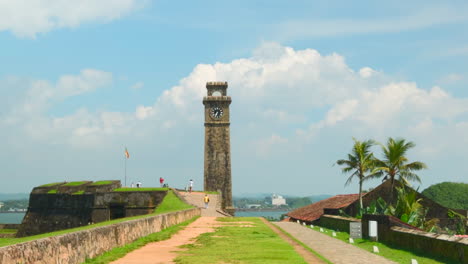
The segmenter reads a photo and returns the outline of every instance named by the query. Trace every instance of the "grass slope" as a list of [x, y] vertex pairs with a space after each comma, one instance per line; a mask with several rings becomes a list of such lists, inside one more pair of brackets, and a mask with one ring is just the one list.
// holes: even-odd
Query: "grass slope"
[[[379, 250], [378, 256], [379, 255], [395, 262], [405, 264], [411, 263], [411, 259], [416, 259], [419, 264], [454, 264], [458, 263], [446, 259], [436, 258], [426, 253], [428, 252], [412, 252], [396, 247], [390, 246], [385, 244], [364, 239], [354, 239], [354, 245], [359, 247], [369, 252], [373, 252], [373, 246], [377, 246]], [[345, 232], [334, 232], [337, 234], [335, 238], [343, 241], [349, 244], [349, 233]], [[332, 237], [333, 230], [322, 227], [324, 231], [323, 233]], [[319, 231], [321, 227], [315, 225], [312, 229]]]
[[264, 223], [258, 218], [218, 218], [218, 221], [227, 222], [231, 224], [217, 228], [215, 232], [200, 235], [195, 243], [184, 246], [188, 250], [179, 253], [179, 256], [175, 260], [176, 263], [182, 264], [191, 263], [189, 264], [224, 263], [263, 264], [265, 263], [272, 264], [299, 264], [306, 263], [302, 257], [293, 249], [293, 247], [282, 239]]

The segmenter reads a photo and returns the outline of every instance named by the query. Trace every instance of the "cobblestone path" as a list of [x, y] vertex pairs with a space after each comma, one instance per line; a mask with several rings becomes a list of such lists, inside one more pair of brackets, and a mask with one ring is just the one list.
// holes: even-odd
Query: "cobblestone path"
[[367, 264], [394, 264], [396, 263], [370, 252], [368, 252], [362, 249], [326, 235], [296, 223], [290, 222], [278, 222], [273, 223], [315, 251], [334, 264], [348, 264], [352, 263]]

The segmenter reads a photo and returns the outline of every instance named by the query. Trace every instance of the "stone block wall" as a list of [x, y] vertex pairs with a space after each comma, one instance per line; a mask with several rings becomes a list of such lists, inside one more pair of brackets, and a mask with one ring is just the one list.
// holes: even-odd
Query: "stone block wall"
[[195, 208], [186, 210], [147, 217], [96, 228], [35, 240], [0, 248], [0, 263], [5, 264], [30, 263], [41, 264], [60, 263], [76, 264], [84, 262], [86, 258], [92, 258], [112, 249], [129, 243], [139, 238], [162, 230], [166, 228], [185, 221], [201, 214], [200, 208]]
[[468, 238], [464, 238], [425, 232], [400, 221], [397, 218], [385, 215], [369, 215], [365, 214], [362, 219], [362, 223], [363, 237], [368, 238], [368, 223], [370, 219], [378, 222], [378, 241], [386, 243], [410, 250], [426, 252], [435, 256], [444, 257], [460, 263], [468, 264]]
[[422, 252], [429, 252], [435, 256], [441, 256], [461, 263], [468, 264], [468, 238], [464, 238], [452, 236], [423, 232], [425, 231], [412, 230], [400, 227], [392, 227], [389, 231], [386, 237], [388, 243], [412, 250], [416, 250]]
[[317, 224], [317, 225], [325, 227], [337, 231], [346, 232], [350, 233], [350, 229], [349, 227], [351, 222], [361, 222], [361, 219], [343, 217], [339, 216], [331, 215], [322, 215], [319, 220]]
[[0, 229], [18, 229], [20, 226], [20, 224], [0, 224]]

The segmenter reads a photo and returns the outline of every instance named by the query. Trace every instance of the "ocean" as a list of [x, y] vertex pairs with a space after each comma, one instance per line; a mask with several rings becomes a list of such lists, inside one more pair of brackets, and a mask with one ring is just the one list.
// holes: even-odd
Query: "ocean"
[[289, 213], [286, 211], [240, 211], [235, 213], [235, 216], [238, 217], [272, 217], [279, 220], [280, 216], [283, 214]]
[[0, 224], [20, 224], [24, 218], [25, 212], [20, 212], [22, 213], [0, 213]]
[[[272, 217], [276, 219], [279, 219], [282, 214], [286, 214], [288, 212], [286, 211], [241, 211], [235, 213], [235, 216], [242, 217]], [[20, 224], [25, 214], [26, 213], [0, 213], [0, 224]]]

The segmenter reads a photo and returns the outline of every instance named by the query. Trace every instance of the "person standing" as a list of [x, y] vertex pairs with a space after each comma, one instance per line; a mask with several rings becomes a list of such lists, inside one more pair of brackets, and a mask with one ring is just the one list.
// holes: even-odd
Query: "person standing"
[[208, 194], [205, 194], [204, 200], [205, 208], [206, 209], [208, 209], [208, 205], [210, 200], [209, 199]]
[[192, 179], [190, 179], [189, 184], [189, 193], [191, 193], [193, 189], [193, 184], [194, 184]]
[[159, 182], [160, 180], [160, 186], [163, 187], [164, 185], [164, 178], [160, 177]]

